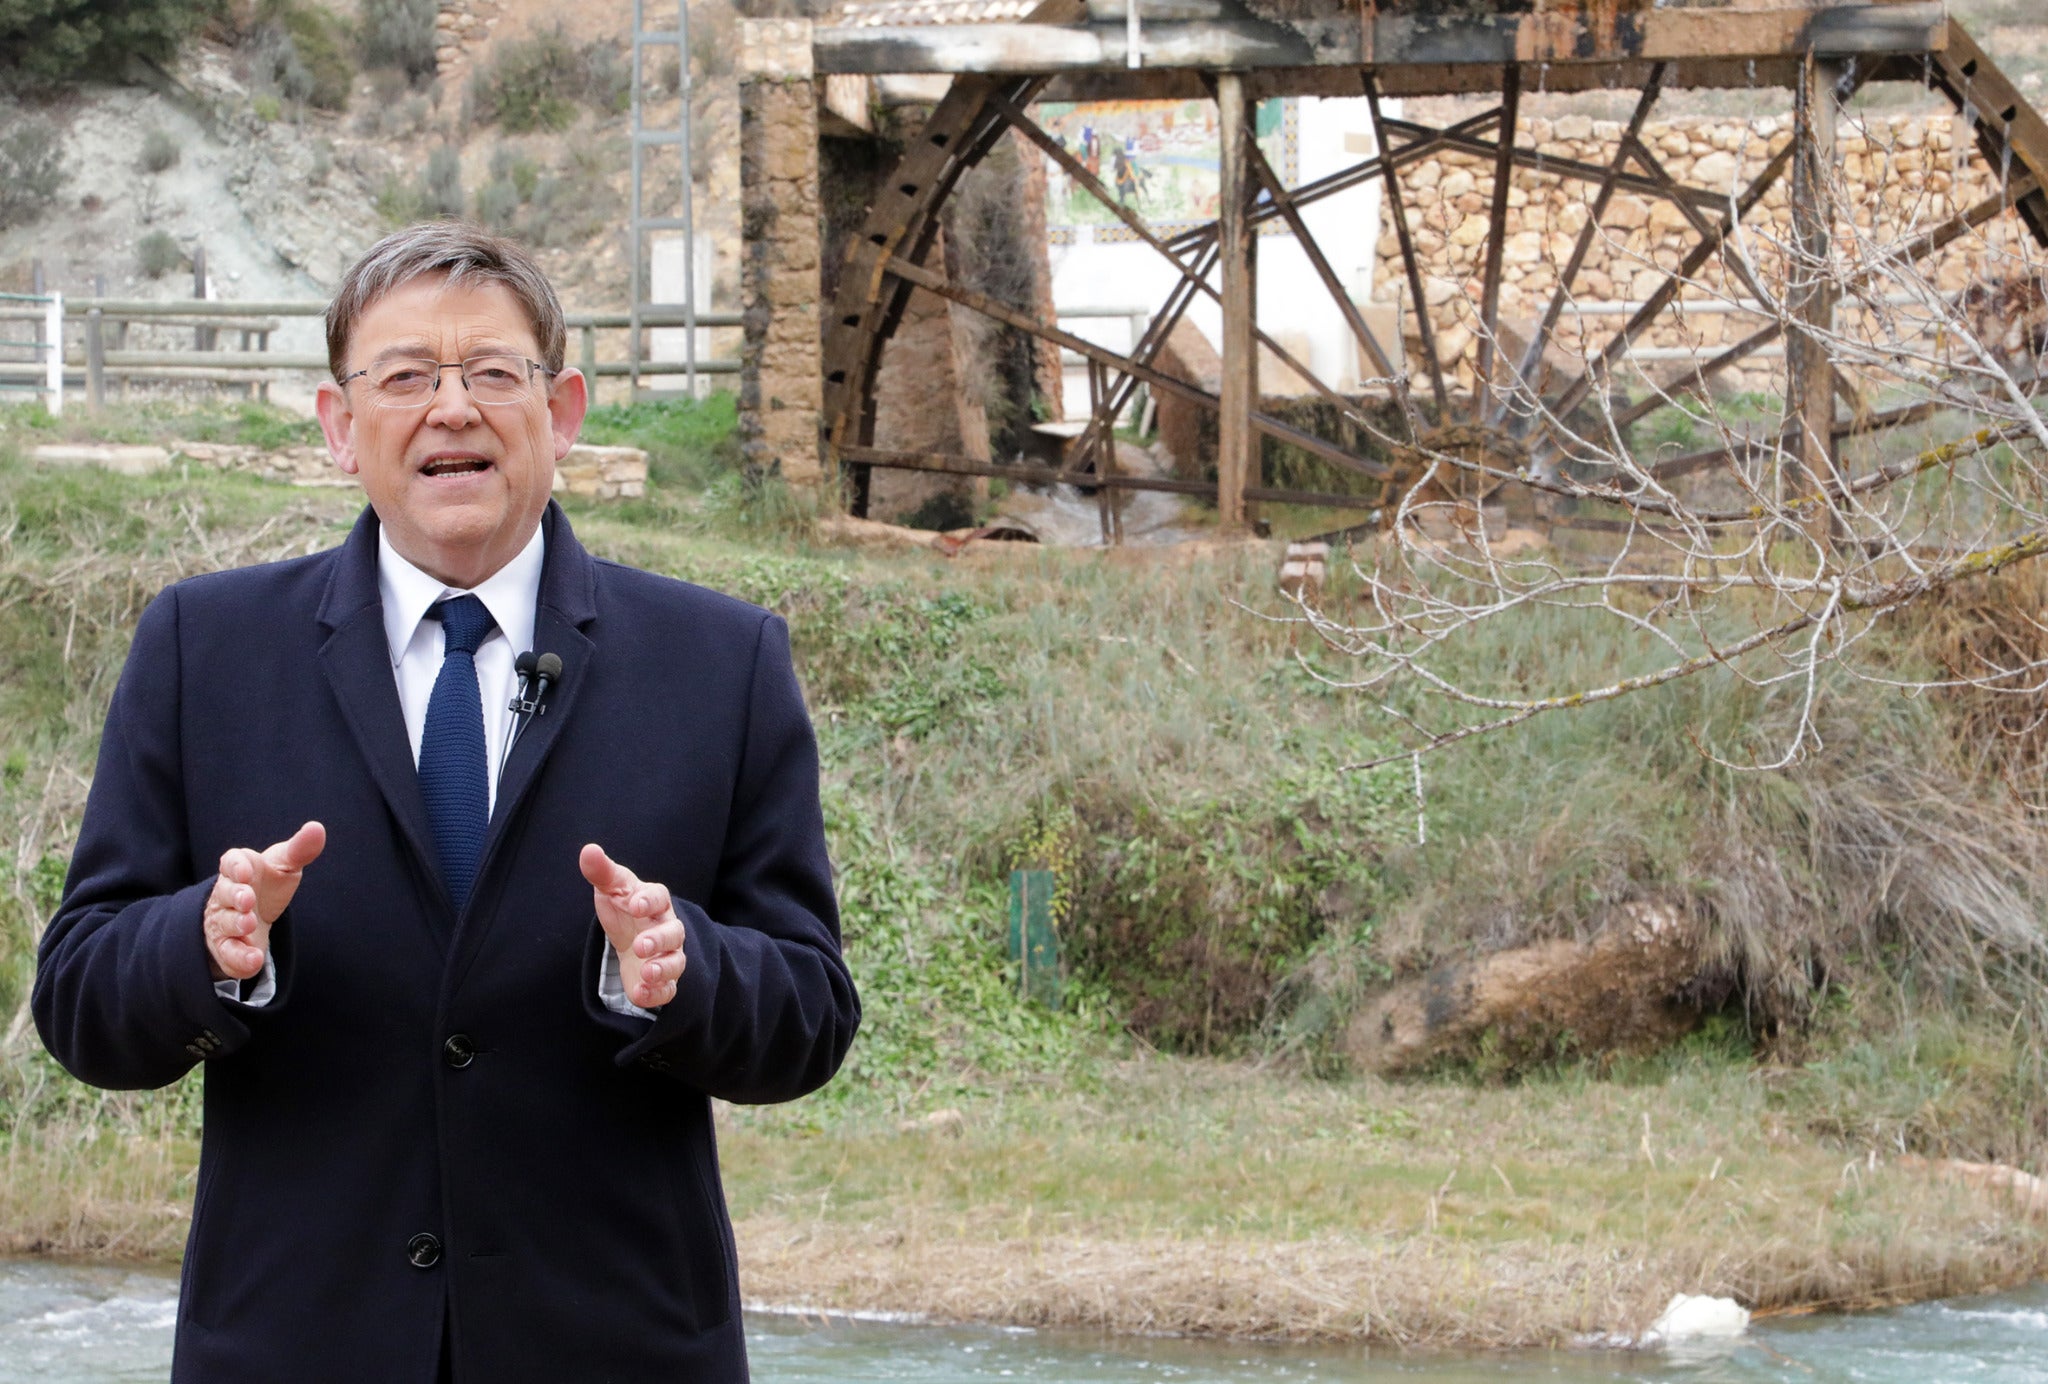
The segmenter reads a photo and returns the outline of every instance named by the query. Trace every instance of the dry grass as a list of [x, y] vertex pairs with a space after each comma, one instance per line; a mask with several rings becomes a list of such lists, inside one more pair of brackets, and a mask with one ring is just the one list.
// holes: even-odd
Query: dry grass
[[2008, 1286], [2048, 1272], [2048, 1229], [2000, 1198], [1806, 1136], [1759, 1075], [1734, 1064], [1685, 1063], [1640, 1086], [1566, 1078], [1492, 1090], [1438, 1084], [1320, 1083], [1253, 1067], [1155, 1059], [1122, 1066], [1094, 1093], [1016, 1092], [965, 1108], [963, 1120], [934, 1127], [874, 1115], [807, 1131], [804, 1112], [737, 1112], [721, 1135], [749, 1299], [845, 1309], [911, 1311], [939, 1320], [1114, 1330], [1492, 1347], [1557, 1344], [1593, 1332], [1639, 1333], [1675, 1291], [1729, 1294], [1760, 1310], [1866, 1306]]

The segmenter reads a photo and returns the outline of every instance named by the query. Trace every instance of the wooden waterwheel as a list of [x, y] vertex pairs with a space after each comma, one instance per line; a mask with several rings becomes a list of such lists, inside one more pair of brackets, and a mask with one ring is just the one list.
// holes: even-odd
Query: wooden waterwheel
[[[1845, 255], [1928, 266], [1961, 242], [1993, 248], [2023, 270], [2048, 237], [2048, 125], [1939, 3], [1832, 3], [1828, 0], [1600, 0], [1350, 4], [1320, 13], [1263, 14], [1226, 0], [1115, 0], [1045, 0], [1026, 23], [819, 30], [814, 47], [822, 72], [954, 73], [952, 83], [866, 213], [825, 320], [823, 430], [859, 514], [873, 467], [1212, 493], [1226, 525], [1244, 522], [1247, 504], [1290, 500], [1388, 508], [1428, 473], [1454, 505], [1541, 491], [1546, 479], [1637, 444], [1630, 428], [1682, 399], [1699, 399], [1770, 360], [1781, 410], [1749, 437], [1715, 429], [1702, 447], [1663, 446], [1653, 465], [1658, 476], [1683, 477], [1768, 444], [1822, 475], [1846, 474], [1876, 456], [1893, 430], [1938, 428], [1944, 405], [1938, 386], [1899, 404], [1896, 363], [1854, 349], [1856, 332], [1900, 331], [1878, 305], [1845, 324]], [[1116, 351], [952, 281], [931, 251], [962, 176], [1013, 130], [1169, 267], [1169, 288], [1130, 349]], [[913, 293], [937, 296], [1084, 359], [1092, 382], [1086, 427], [1055, 466], [903, 450], [877, 434], [877, 372]], [[1115, 97], [1210, 102], [1219, 136], [1220, 192], [1213, 220], [1163, 229], [1039, 122], [1037, 102]], [[1348, 380], [1298, 357], [1254, 303], [1258, 236], [1284, 227], [1353, 338], [1357, 366]], [[1373, 151], [1338, 171], [1291, 184], [1250, 132], [1258, 101], [1299, 95], [1364, 97]], [[1673, 94], [1702, 87], [1782, 94], [1772, 136], [1712, 161], [1713, 178], [1675, 173], [1646, 135]], [[1859, 143], [1863, 186], [1885, 180], [1891, 148], [1850, 102], [1890, 82], [1939, 92], [1953, 111], [1942, 168], [1920, 158], [1909, 196], [1842, 197], [1843, 143]], [[1116, 474], [1114, 437], [1141, 389], [1216, 413], [1215, 478]], [[1312, 211], [1325, 199], [1376, 182], [1396, 258], [1396, 330], [1375, 326], [1338, 269], [1361, 251], [1311, 234]], [[1443, 262], [1403, 172], [1451, 156], [1476, 169], [1456, 233], [1466, 250], [1446, 328]], [[1521, 118], [1533, 93], [1623, 92], [1597, 155], [1564, 153]], [[1221, 321], [1222, 385], [1176, 373], [1161, 356], [1169, 335], [1197, 301]], [[1309, 427], [1268, 407], [1259, 387], [1260, 356], [1295, 373], [1340, 427]], [[1351, 481], [1339, 495], [1274, 486], [1261, 461], [1276, 445], [1299, 449]], [[1483, 111], [1439, 124], [1396, 117], [1393, 98], [1494, 93]], [[1570, 189], [1571, 216], [1532, 238], [1515, 213], [1531, 189]], [[1948, 270], [1937, 306], [1966, 314], [1988, 275], [2038, 293], [2038, 278], [1975, 266], [1962, 286]], [[1634, 265], [1626, 290], [1589, 305], [1588, 261], [1600, 251]], [[1668, 235], [1652, 245], [1617, 210], [1648, 205]], [[1722, 324], [1711, 341], [1698, 329], [1703, 303], [1718, 301]], [[1503, 286], [1514, 274], [1519, 320], [1503, 315]]]

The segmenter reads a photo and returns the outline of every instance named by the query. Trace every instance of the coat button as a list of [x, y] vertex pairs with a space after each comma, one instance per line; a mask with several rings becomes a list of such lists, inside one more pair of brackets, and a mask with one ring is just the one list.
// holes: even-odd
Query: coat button
[[449, 1037], [444, 1044], [444, 1057], [449, 1066], [459, 1069], [467, 1067], [474, 1060], [476, 1050], [472, 1042], [466, 1035], [458, 1033]]
[[437, 1264], [442, 1256], [442, 1244], [436, 1235], [424, 1232], [415, 1235], [407, 1242], [407, 1258], [415, 1268], [428, 1269]]

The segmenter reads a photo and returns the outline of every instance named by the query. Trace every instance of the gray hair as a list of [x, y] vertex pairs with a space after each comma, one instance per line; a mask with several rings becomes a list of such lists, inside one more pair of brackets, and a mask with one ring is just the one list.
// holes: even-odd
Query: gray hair
[[346, 271], [324, 317], [330, 370], [338, 381], [345, 372], [347, 355], [356, 322], [371, 305], [407, 283], [423, 277], [442, 277], [449, 286], [503, 285], [514, 295], [528, 316], [539, 345], [542, 363], [552, 374], [564, 368], [566, 335], [563, 311], [551, 283], [523, 248], [468, 221], [449, 219], [409, 226], [378, 241]]

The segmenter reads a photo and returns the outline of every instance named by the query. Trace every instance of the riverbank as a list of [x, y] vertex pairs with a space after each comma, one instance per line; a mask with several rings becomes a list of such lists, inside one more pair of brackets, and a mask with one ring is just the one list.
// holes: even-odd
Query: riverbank
[[[1727, 1294], [1764, 1311], [1869, 1305], [1972, 1292], [2048, 1276], [2048, 1230], [2007, 1198], [1896, 1163], [1898, 1153], [2029, 1163], [2043, 1135], [2038, 902], [2026, 881], [2030, 827], [1956, 763], [1949, 709], [1868, 687], [1844, 690], [1825, 754], [1785, 776], [1722, 773], [1689, 747], [1781, 714], [1775, 692], [1695, 683], [1544, 723], [1431, 761], [1421, 796], [1408, 769], [1343, 773], [1391, 743], [1386, 712], [1303, 671], [1344, 672], [1283, 622], [1272, 547], [1210, 544], [1195, 556], [1036, 551], [965, 560], [821, 545], [797, 508], [721, 467], [730, 418], [660, 409], [605, 418], [606, 439], [653, 446], [657, 481], [645, 502], [571, 510], [593, 552], [729, 590], [785, 615], [821, 742], [829, 839], [866, 1020], [845, 1072], [821, 1095], [782, 1109], [721, 1111], [722, 1150], [749, 1299], [987, 1323], [1472, 1346], [1545, 1345], [1642, 1330], [1674, 1292]], [[42, 473], [12, 458], [47, 425], [0, 415], [0, 1253], [174, 1262], [185, 1233], [200, 1131], [197, 1077], [157, 1093], [96, 1093], [69, 1080], [38, 1052], [23, 1009], [37, 927], [55, 904], [107, 697], [141, 604], [181, 575], [308, 551], [339, 540], [359, 501], [220, 474]], [[1569, 1031], [1512, 1047], [1491, 1034], [1397, 1082], [1365, 1073], [1343, 1038], [1364, 997], [1446, 960], [1591, 935], [1641, 900], [1700, 923], [1714, 963], [1654, 1052], [1586, 1051]], [[1055, 1009], [1022, 998], [1005, 947], [1007, 875], [1021, 865], [1052, 871], [1067, 983]], [[200, 416], [116, 415], [104, 430], [124, 440], [305, 431], [268, 411], [227, 409]], [[1488, 658], [1614, 658], [1560, 618], [1539, 612]], [[1902, 624], [1897, 658], [1923, 657]]]
[[[1080, 1090], [1026, 1084], [990, 1089], [942, 1107], [868, 1101], [720, 1111], [721, 1151], [748, 1301], [906, 1314], [934, 1322], [1470, 1348], [1556, 1345], [1641, 1334], [1675, 1292], [1733, 1296], [1761, 1312], [1855, 1309], [1988, 1291], [2048, 1276], [2048, 1226], [2010, 1199], [1802, 1134], [1798, 1102], [1768, 1073], [1707, 1053], [1661, 1059], [1610, 1080], [1565, 1070], [1509, 1089], [1440, 1082], [1322, 1081], [1250, 1063], [1106, 1054]], [[0, 1253], [175, 1264], [186, 1226], [196, 1145], [173, 1128], [117, 1133], [110, 1123], [15, 1132], [0, 1164]]]

